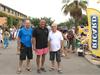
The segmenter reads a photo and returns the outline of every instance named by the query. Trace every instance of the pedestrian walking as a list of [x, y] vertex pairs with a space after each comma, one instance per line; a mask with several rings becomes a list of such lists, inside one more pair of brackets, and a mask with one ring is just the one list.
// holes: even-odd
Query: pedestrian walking
[[64, 31], [63, 32], [64, 44], [64, 49], [63, 56], [66, 56], [64, 57], [69, 58], [69, 53], [71, 52], [67, 49], [68, 43], [68, 38], [67, 40], [68, 31], [66, 30]]
[[68, 50], [69, 52], [71, 47], [71, 50], [74, 54], [75, 52], [75, 38], [74, 34], [72, 30], [69, 30], [67, 35], [68, 43]]
[[57, 30], [57, 24], [53, 23], [52, 26], [52, 30], [49, 34], [48, 41], [49, 39], [49, 44], [50, 56], [51, 66], [50, 71], [53, 70], [55, 70], [55, 57], [56, 59], [57, 65], [57, 69], [59, 73], [62, 73], [61, 64], [61, 54], [60, 56], [61, 52], [60, 54], [61, 50], [63, 50], [63, 37], [61, 32]]
[[9, 44], [9, 40], [10, 34], [8, 31], [8, 29], [5, 29], [3, 35], [3, 40], [4, 48], [7, 48]]
[[23, 61], [26, 60], [26, 56], [27, 58], [26, 69], [27, 71], [31, 71], [31, 66], [30, 62], [33, 57], [32, 50], [32, 36], [33, 30], [30, 25], [31, 25], [30, 20], [26, 19], [25, 22], [25, 27], [21, 28], [18, 35], [18, 48], [20, 49], [16, 49], [19, 51], [17, 51], [19, 54], [19, 60], [18, 73], [21, 73], [22, 71], [22, 69]]
[[46, 72], [46, 71], [45, 67], [44, 69], [45, 57], [48, 52], [48, 34], [49, 32], [47, 28], [46, 27], [46, 21], [44, 20], [40, 20], [40, 24], [39, 27], [38, 27], [34, 30], [33, 37], [33, 42], [34, 42], [33, 46], [33, 50], [34, 50], [37, 56], [36, 58], [37, 68], [37, 73], [41, 73], [41, 71]]
[[3, 34], [1, 27], [0, 30], [0, 48], [3, 47], [3, 35], [2, 32]]

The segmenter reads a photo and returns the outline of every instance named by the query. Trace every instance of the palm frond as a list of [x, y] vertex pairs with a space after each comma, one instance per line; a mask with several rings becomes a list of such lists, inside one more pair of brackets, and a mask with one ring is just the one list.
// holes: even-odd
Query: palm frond
[[68, 10], [68, 5], [66, 3], [62, 8], [63, 13], [66, 15], [68, 14], [69, 8]]
[[79, 1], [79, 6], [84, 10], [86, 10], [87, 6], [87, 2], [85, 1], [81, 1], [80, 3]]
[[64, 10], [65, 7], [69, 5], [65, 4], [65, 6], [64, 4], [61, 10]]
[[64, 11], [63, 11], [65, 15], [67, 15], [69, 11], [67, 8], [67, 6]]
[[81, 1], [82, 3], [87, 4], [89, 3], [86, 1]]

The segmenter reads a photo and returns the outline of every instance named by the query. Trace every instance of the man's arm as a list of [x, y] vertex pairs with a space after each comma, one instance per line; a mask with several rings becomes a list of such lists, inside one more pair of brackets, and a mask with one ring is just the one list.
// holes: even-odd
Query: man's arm
[[36, 50], [36, 32], [37, 34], [36, 29], [34, 29], [32, 35], [32, 50]]
[[64, 39], [61, 33], [60, 38], [61, 42], [60, 40], [61, 47], [61, 52], [64, 52]]
[[36, 38], [34, 36], [32, 39], [32, 49], [35, 50], [36, 50]]
[[48, 33], [48, 48], [50, 52], [51, 49], [50, 40], [51, 42], [50, 37], [50, 33]]
[[20, 40], [21, 42], [20, 36], [21, 38], [21, 32], [20, 30], [17, 38], [17, 49], [18, 55], [20, 52], [21, 44]]
[[20, 38], [18, 36], [17, 41], [17, 52], [19, 55], [20, 51], [21, 43], [20, 42]]
[[48, 43], [48, 47], [49, 51], [51, 50], [50, 41], [49, 39]]
[[65, 50], [64, 49], [64, 40], [61, 40], [61, 51]]

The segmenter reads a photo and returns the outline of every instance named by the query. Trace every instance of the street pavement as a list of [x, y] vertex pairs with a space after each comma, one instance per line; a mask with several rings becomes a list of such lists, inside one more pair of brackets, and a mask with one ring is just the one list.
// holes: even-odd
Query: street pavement
[[[100, 75], [100, 68], [95, 65], [94, 65], [89, 62], [83, 57], [78, 57], [77, 54], [71, 54], [70, 57], [70, 59], [65, 59], [67, 58], [62, 57], [62, 67], [63, 73], [60, 75]], [[16, 53], [16, 41], [13, 42], [12, 41], [7, 49], [0, 48], [0, 75], [18, 75], [16, 72], [17, 71], [18, 63], [18, 55]], [[24, 68], [25, 68], [25, 64], [24, 64], [23, 68], [24, 67], [22, 73], [19, 75], [38, 75], [40, 74], [37, 74], [36, 69], [36, 62], [35, 60], [36, 56], [35, 53], [33, 59], [31, 63], [32, 63], [32, 72], [27, 72]], [[47, 55], [46, 58], [45, 67], [47, 71], [48, 72], [43, 72], [41, 75], [59, 75], [56, 70], [51, 72], [49, 70], [50, 66], [49, 55]]]

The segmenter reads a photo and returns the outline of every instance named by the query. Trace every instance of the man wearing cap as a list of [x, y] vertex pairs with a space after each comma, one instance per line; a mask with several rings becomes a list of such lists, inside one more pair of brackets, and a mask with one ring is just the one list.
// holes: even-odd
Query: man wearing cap
[[60, 63], [61, 61], [60, 51], [61, 53], [60, 49], [61, 51], [63, 47], [63, 37], [61, 32], [57, 30], [57, 24], [53, 23], [52, 25], [52, 29], [50, 33], [49, 34], [48, 39], [49, 43], [50, 55], [51, 66], [50, 70], [53, 71], [51, 70], [55, 70], [55, 61], [54, 63], [56, 57], [57, 66], [58, 68], [58, 72], [61, 73], [62, 72]]

